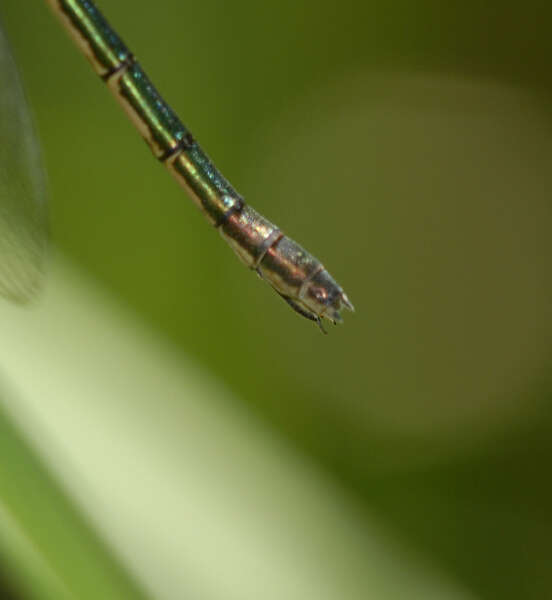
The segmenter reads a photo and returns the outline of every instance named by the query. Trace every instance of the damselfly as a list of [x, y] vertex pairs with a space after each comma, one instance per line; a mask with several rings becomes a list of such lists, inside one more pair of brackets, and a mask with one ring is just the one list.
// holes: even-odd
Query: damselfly
[[187, 129], [159, 94], [130, 51], [93, 3], [88, 0], [46, 0], [71, 36], [116, 98], [157, 158], [189, 193], [208, 220], [220, 233], [244, 263], [272, 286], [279, 295], [299, 314], [317, 323], [323, 331], [322, 317], [335, 323], [341, 321], [340, 311], [343, 307], [354, 310], [345, 293], [319, 261], [248, 205], [214, 166]]

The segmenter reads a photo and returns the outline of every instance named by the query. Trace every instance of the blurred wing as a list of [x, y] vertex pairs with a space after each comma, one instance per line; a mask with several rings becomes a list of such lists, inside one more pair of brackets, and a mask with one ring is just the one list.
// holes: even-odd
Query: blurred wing
[[16, 302], [25, 302], [30, 299], [39, 287], [42, 277], [42, 265], [47, 236], [46, 217], [45, 176], [42, 167], [39, 147], [16, 68], [5, 36], [0, 26], [0, 294]]

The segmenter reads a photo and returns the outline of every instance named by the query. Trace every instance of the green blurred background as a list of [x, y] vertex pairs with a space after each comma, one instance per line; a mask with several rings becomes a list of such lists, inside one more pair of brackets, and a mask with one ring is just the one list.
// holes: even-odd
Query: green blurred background
[[[166, 98], [225, 175], [248, 202], [321, 259], [346, 290], [358, 311], [326, 336], [296, 315], [264, 284], [242, 267], [176, 184], [154, 160], [43, 3], [2, 0], [1, 10], [35, 117], [48, 173], [53, 244], [74, 264], [121, 301], [122, 305], [223, 384], [267, 434], [281, 439], [353, 497], [359, 514], [375, 515], [422, 559], [478, 598], [551, 598], [552, 487], [549, 481], [551, 444], [552, 238], [552, 88], [550, 15], [545, 2], [331, 2], [324, 0], [157, 1], [104, 0], [100, 6]], [[159, 380], [157, 401], [162, 412], [167, 389]]]

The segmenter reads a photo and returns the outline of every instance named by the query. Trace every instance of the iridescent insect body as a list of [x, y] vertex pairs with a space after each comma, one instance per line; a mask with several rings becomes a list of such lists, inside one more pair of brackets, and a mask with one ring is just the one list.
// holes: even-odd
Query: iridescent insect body
[[213, 165], [191, 134], [156, 90], [130, 51], [93, 3], [88, 0], [46, 0], [73, 39], [91, 63], [95, 71], [107, 85], [158, 159], [187, 191], [212, 225], [216, 228], [242, 261], [273, 287], [295, 311], [318, 324], [323, 331], [321, 319], [325, 318], [335, 323], [341, 321], [340, 311], [343, 307], [354, 310], [345, 293], [319, 261], [295, 242], [283, 234], [280, 229], [250, 207]]

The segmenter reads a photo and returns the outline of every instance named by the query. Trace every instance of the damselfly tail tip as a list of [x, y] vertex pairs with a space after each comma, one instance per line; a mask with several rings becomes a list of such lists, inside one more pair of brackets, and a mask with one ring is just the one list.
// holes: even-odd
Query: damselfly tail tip
[[320, 317], [319, 316], [316, 320], [316, 322], [320, 330], [323, 334], [327, 335], [327, 332], [324, 327], [322, 321]]
[[341, 301], [344, 306], [349, 310], [352, 312], [356, 312], [354, 307], [344, 292], [341, 292]]
[[339, 312], [335, 311], [332, 315], [330, 319], [332, 321], [334, 325], [343, 323], [343, 318]]
[[339, 311], [344, 307], [353, 312], [354, 312], [354, 307], [344, 292], [341, 289], [338, 294], [334, 296], [334, 300], [329, 307], [327, 307], [323, 314], [324, 317], [329, 320], [335, 325], [343, 323], [343, 318]]

